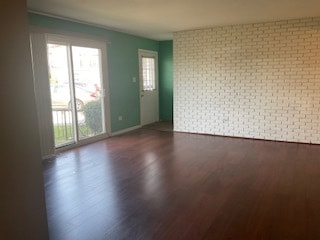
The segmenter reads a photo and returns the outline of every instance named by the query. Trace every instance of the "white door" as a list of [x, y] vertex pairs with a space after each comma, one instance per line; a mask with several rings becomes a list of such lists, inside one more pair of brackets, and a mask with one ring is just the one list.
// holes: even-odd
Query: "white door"
[[158, 76], [158, 59], [157, 52], [143, 50], [139, 50], [139, 58], [140, 92], [140, 121], [142, 126], [159, 121], [159, 99]]

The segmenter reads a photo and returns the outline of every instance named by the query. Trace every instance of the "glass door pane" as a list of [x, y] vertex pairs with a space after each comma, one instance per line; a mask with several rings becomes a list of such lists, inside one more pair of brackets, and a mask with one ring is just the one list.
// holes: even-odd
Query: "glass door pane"
[[74, 143], [75, 142], [74, 125], [74, 120], [72, 110], [72, 94], [70, 82], [70, 75], [68, 51], [68, 45], [61, 44], [57, 44], [47, 43], [49, 75], [51, 98], [54, 134], [55, 147], [58, 147]]
[[75, 104], [77, 115], [77, 127], [79, 140], [95, 136], [100, 134], [105, 133], [104, 113], [103, 98], [101, 90], [103, 90], [101, 72], [101, 56], [100, 49], [76, 46], [72, 46], [72, 54], [73, 72], [74, 82]]
[[106, 136], [104, 92], [102, 69], [102, 55], [105, 56], [105, 49], [103, 44], [99, 43], [91, 43], [87, 44], [86, 40], [81, 40], [65, 37], [50, 35], [47, 42], [51, 97], [55, 146], [57, 148], [72, 144], [76, 144], [82, 141], [89, 142], [97, 138], [93, 137], [100, 135]]
[[155, 58], [149, 57], [142, 57], [142, 72], [143, 90], [146, 91], [150, 91], [155, 90]]

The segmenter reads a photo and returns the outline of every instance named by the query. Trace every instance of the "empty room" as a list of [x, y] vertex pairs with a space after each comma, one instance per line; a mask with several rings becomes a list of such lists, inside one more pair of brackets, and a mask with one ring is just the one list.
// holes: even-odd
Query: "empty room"
[[0, 239], [65, 240], [178, 240], [241, 239], [291, 240], [320, 239], [320, 2], [313, 0], [254, 1], [250, 0], [230, 1], [118, 1], [13, 0], [2, 4], [1, 22], [5, 33], [0, 37], [2, 50], [1, 77], [1, 120], [2, 128], [1, 186], [3, 193], [0, 200]]

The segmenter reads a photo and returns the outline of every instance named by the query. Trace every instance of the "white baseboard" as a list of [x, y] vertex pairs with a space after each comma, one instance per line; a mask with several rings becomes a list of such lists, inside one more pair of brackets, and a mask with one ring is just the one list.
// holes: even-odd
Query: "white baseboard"
[[141, 128], [141, 125], [137, 125], [137, 126], [132, 127], [118, 131], [111, 133], [110, 137], [111, 136], [114, 136], [122, 134], [128, 132]]

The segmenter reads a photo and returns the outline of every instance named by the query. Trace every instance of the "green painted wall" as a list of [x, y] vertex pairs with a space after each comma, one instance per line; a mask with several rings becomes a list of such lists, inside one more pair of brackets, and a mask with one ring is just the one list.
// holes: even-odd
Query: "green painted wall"
[[[111, 131], [114, 132], [135, 126], [140, 124], [139, 84], [138, 49], [142, 49], [155, 51], [159, 51], [159, 42], [152, 40], [101, 28], [55, 18], [29, 13], [29, 21], [30, 25], [47, 28], [73, 32], [83, 33], [83, 34], [102, 37], [109, 40], [111, 43], [107, 45], [108, 78], [110, 89], [109, 94], [110, 100], [111, 122]], [[117, 120], [120, 115], [123, 117], [122, 121]], [[137, 81], [133, 82], [133, 77], [136, 77]]]
[[159, 105], [160, 119], [164, 121], [168, 121], [173, 120], [173, 41], [160, 41], [159, 44]]

